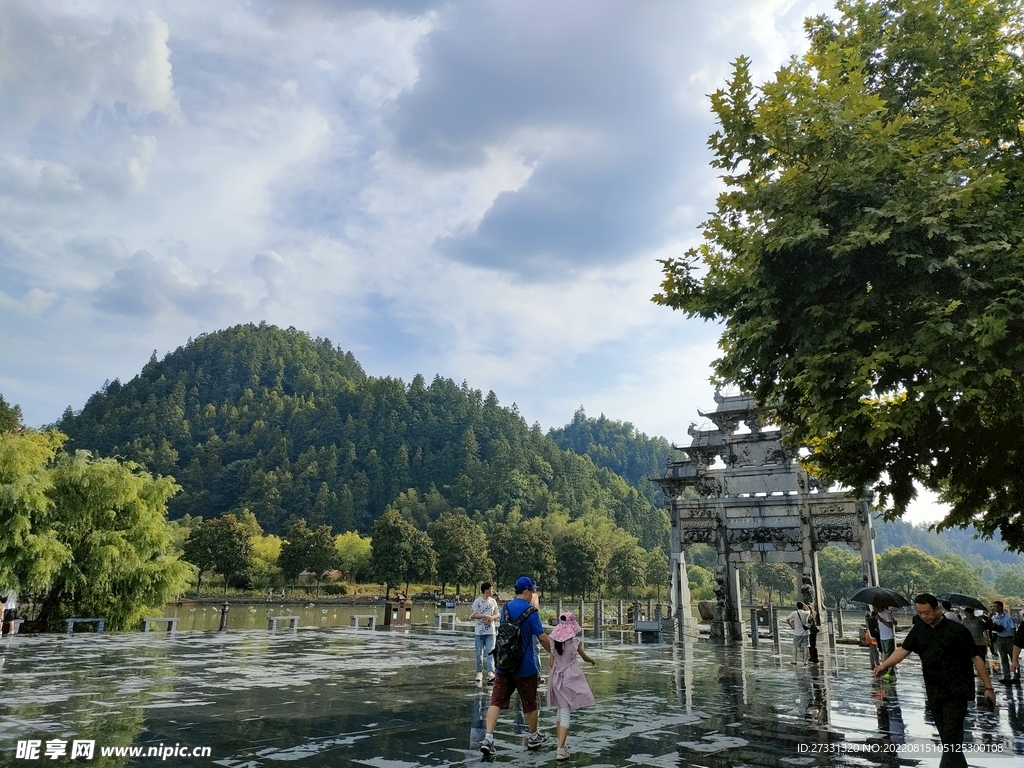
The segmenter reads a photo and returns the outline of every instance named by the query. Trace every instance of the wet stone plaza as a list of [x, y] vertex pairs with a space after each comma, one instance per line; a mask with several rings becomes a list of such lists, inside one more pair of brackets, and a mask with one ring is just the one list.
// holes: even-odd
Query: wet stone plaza
[[[451, 633], [397, 633], [339, 628], [302, 628], [292, 631], [253, 630], [27, 636], [3, 641], [2, 696], [0, 700], [0, 764], [216, 765], [234, 768], [281, 765], [408, 768], [477, 765], [489, 689], [475, 685], [471, 636]], [[920, 669], [913, 657], [901, 665], [897, 680], [878, 683], [870, 676], [866, 649], [845, 645], [823, 650], [821, 666], [796, 668], [785, 642], [780, 654], [762, 640], [760, 647], [725, 647], [700, 640], [685, 643], [637, 644], [610, 633], [585, 642], [599, 664], [587, 672], [598, 706], [575, 712], [569, 741], [571, 766], [919, 766], [937, 765], [935, 730], [927, 719]], [[973, 766], [1024, 766], [1024, 698], [1019, 688], [1000, 688], [996, 712], [969, 710], [968, 735]], [[525, 727], [514, 702], [498, 725], [496, 765], [555, 766], [553, 710], [542, 708], [541, 723], [549, 745], [533, 753], [524, 749]], [[18, 741], [95, 740], [94, 759], [41, 756], [35, 763], [15, 754]], [[103, 757], [101, 747], [210, 747], [210, 757]]]

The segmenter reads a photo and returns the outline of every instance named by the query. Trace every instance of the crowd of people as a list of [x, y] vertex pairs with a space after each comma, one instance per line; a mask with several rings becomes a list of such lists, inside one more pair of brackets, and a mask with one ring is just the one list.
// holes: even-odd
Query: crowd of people
[[[948, 601], [940, 601], [933, 595], [924, 592], [915, 598], [912, 626], [897, 648], [898, 620], [887, 605], [875, 605], [867, 616], [866, 643], [871, 650], [873, 673], [877, 678], [894, 676], [896, 666], [914, 652], [921, 660], [926, 697], [943, 749], [940, 768], [967, 766], [961, 747], [969, 702], [980, 692], [979, 705], [995, 708], [996, 696], [990, 671], [1000, 671], [1002, 685], [1020, 685], [1020, 657], [1024, 642], [1024, 621], [1018, 627], [1002, 602], [994, 601], [991, 612], [966, 608], [958, 613]], [[584, 649], [580, 637], [583, 631], [573, 613], [562, 613], [549, 637], [538, 612], [537, 585], [526, 575], [515, 583], [516, 597], [499, 610], [490, 582], [481, 584], [481, 594], [473, 604], [471, 617], [476, 623], [476, 681], [482, 685], [485, 672], [493, 686], [486, 715], [485, 732], [479, 747], [485, 758], [495, 754], [494, 732], [502, 710], [508, 709], [513, 693], [518, 693], [528, 733], [525, 746], [532, 751], [547, 743], [539, 729], [538, 692], [543, 679], [539, 646], [547, 653], [549, 674], [547, 689], [548, 705], [556, 710], [556, 760], [569, 758], [567, 743], [572, 711], [596, 703], [579, 662], [597, 663]], [[793, 632], [794, 663], [819, 664], [816, 641], [820, 623], [813, 606], [800, 602], [786, 620]], [[509, 656], [507, 650], [514, 645], [519, 653]]]

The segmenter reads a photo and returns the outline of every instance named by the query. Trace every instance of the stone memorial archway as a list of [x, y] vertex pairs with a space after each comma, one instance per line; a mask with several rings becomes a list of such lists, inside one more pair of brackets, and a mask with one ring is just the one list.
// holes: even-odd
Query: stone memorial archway
[[717, 607], [712, 625], [712, 636], [735, 642], [743, 641], [745, 622], [741, 613], [740, 566], [752, 562], [784, 563], [794, 568], [801, 600], [824, 610], [816, 552], [832, 543], [845, 543], [860, 552], [865, 585], [878, 585], [869, 498], [857, 498], [845, 492], [831, 490], [801, 468], [795, 451], [782, 443], [786, 431], [764, 427], [768, 410], [746, 396], [725, 396], [715, 392], [716, 409], [709, 413], [697, 412], [714, 423], [717, 429], [698, 430], [693, 423], [688, 430], [692, 439], [681, 461], [669, 461], [664, 476], [656, 479], [666, 496], [665, 506], [671, 522], [671, 610], [679, 633], [694, 633], [684, 553], [694, 544], [705, 543], [717, 549], [716, 586]]

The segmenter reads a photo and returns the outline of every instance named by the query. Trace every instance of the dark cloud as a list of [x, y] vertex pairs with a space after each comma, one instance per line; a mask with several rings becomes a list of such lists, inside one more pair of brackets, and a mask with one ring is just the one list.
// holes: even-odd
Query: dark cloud
[[328, 20], [341, 16], [371, 12], [376, 15], [411, 17], [420, 16], [436, 8], [446, 4], [444, 0], [292, 0], [287, 3], [282, 3], [277, 0], [253, 0], [250, 6], [255, 13], [265, 18], [272, 23], [285, 24], [312, 19], [319, 20]]
[[432, 168], [463, 168], [482, 165], [494, 147], [510, 147], [535, 168], [523, 188], [499, 195], [474, 232], [452, 236], [437, 243], [440, 249], [457, 259], [507, 270], [527, 278], [552, 269], [631, 259], [642, 249], [656, 247], [668, 236], [674, 210], [710, 177], [704, 145], [711, 124], [701, 94], [690, 78], [700, 59], [701, 10], [677, 5], [510, 2], [452, 6], [441, 13], [438, 28], [426, 38], [420, 53], [420, 77], [415, 86], [398, 100], [389, 120], [399, 151]]
[[95, 291], [93, 306], [105, 312], [143, 319], [149, 319], [168, 312], [179, 312], [185, 315], [200, 318], [214, 318], [238, 307], [242, 301], [237, 294], [210, 281], [199, 284], [192, 284], [181, 279], [167, 263], [158, 260], [147, 251], [139, 251], [132, 255], [128, 265], [116, 271], [111, 282]]

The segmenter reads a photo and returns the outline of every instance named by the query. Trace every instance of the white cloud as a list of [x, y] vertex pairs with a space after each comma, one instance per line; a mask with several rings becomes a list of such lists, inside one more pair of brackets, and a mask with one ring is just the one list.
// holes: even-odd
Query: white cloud
[[37, 315], [55, 302], [58, 298], [57, 294], [36, 288], [32, 288], [19, 298], [12, 298], [0, 290], [0, 307], [5, 307], [29, 315]]
[[99, 107], [111, 109], [122, 103], [134, 116], [157, 112], [176, 118], [180, 112], [173, 86], [167, 24], [151, 11], [139, 17], [121, 16], [108, 23], [91, 14], [47, 13], [50, 9], [41, 4], [9, 0], [0, 6], [0, 25], [5, 31], [0, 37], [0, 97], [4, 104], [5, 120], [31, 126], [42, 119], [55, 115], [69, 121], [79, 121]]
[[[329, 336], [381, 374], [441, 373], [496, 392], [545, 426], [567, 422], [577, 406], [631, 420], [646, 432], [681, 439], [696, 407], [708, 405], [715, 330], [650, 304], [660, 278], [655, 259], [691, 244], [716, 188], [704, 140], [713, 126], [704, 94], [722, 84], [735, 55], [749, 53], [766, 74], [801, 44], [800, 16], [824, 6], [817, 1], [660, 4], [504, 2], [461, 4], [300, 3], [82, 0], [75, 4], [13, 1], [0, 5], [0, 101], [0, 346], [0, 387], [20, 392], [29, 422], [53, 421], [70, 399], [77, 408], [105, 378], [131, 378], [155, 347], [163, 353], [195, 335], [237, 322], [266, 320]], [[70, 385], [57, 389], [42, 385], [56, 376]]]

